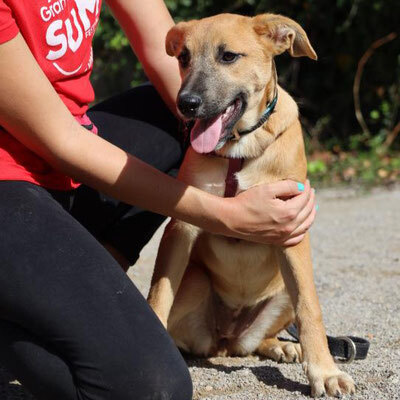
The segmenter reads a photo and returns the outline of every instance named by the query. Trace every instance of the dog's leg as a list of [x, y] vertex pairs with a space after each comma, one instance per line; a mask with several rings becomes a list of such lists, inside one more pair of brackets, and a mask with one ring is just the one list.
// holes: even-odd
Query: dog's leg
[[289, 299], [289, 303], [281, 309], [281, 312], [274, 324], [270, 326], [266, 333], [264, 338], [259, 345], [256, 351], [256, 353], [279, 362], [293, 363], [294, 362], [301, 362], [302, 358], [302, 352], [300, 343], [295, 343], [288, 341], [278, 340], [277, 335], [294, 321], [294, 311], [291, 303]]
[[299, 343], [295, 343], [288, 341], [283, 341], [276, 338], [265, 338], [261, 343], [257, 349], [257, 354], [270, 358], [278, 362], [282, 362], [291, 363], [301, 362], [302, 358], [302, 354], [301, 347]]
[[325, 395], [338, 396], [344, 393], [354, 393], [355, 389], [353, 380], [349, 375], [339, 370], [329, 352], [323, 321], [313, 277], [309, 239], [308, 235], [301, 243], [293, 247], [285, 249], [282, 254], [282, 273], [287, 288], [291, 297], [295, 311], [300, 343], [302, 348], [303, 366], [310, 382], [312, 396], [317, 397]]
[[160, 244], [148, 299], [149, 303], [163, 324], [166, 329], [168, 317], [184, 273], [189, 261], [190, 255], [200, 229], [184, 222], [175, 220], [171, 220], [166, 228]]
[[173, 329], [174, 325], [183, 319], [187, 314], [195, 312], [201, 304], [205, 302], [210, 295], [211, 287], [210, 279], [202, 268], [190, 262], [183, 277], [172, 307], [168, 321], [168, 328]]
[[168, 330], [178, 347], [186, 351], [203, 357], [210, 356], [214, 345], [215, 339], [214, 335], [215, 323], [213, 309], [213, 304], [211, 300], [212, 292], [210, 278], [203, 268], [195, 264], [190, 261], [183, 278], [170, 313], [168, 321]]

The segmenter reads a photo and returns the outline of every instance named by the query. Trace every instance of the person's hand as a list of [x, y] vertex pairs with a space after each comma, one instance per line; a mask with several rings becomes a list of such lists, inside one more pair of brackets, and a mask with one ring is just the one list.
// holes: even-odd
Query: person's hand
[[289, 180], [255, 186], [234, 197], [225, 200], [230, 203], [225, 216], [226, 227], [231, 231], [228, 235], [256, 242], [271, 244], [288, 247], [299, 244], [314, 221], [316, 211], [314, 191], [307, 180], [305, 185]]

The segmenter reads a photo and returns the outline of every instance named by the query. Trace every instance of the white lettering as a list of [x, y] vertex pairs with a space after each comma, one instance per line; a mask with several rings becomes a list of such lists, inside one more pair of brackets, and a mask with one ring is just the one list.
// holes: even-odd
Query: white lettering
[[66, 0], [59, 0], [53, 4], [48, 7], [42, 7], [40, 10], [40, 14], [42, 18], [43, 21], [48, 22], [62, 12], [65, 8], [66, 4]]
[[89, 60], [85, 69], [85, 73], [86, 72], [91, 69], [91, 68], [93, 64], [93, 48], [91, 48], [91, 51]]
[[[68, 67], [66, 71], [61, 66], [54, 61], [61, 59], [67, 53], [68, 48], [74, 53], [78, 52], [83, 43], [83, 39], [92, 36], [98, 23], [98, 18], [100, 11], [100, 0], [74, 0], [77, 8], [67, 5], [67, 0], [47, 0], [48, 5], [40, 8], [40, 16], [42, 20], [48, 24], [46, 35], [46, 43], [53, 50], [49, 50], [46, 59], [53, 61], [53, 66], [63, 75], [68, 76], [76, 74], [85, 65], [81, 63], [78, 68], [74, 68]], [[92, 50], [86, 66], [86, 71], [92, 68], [93, 62], [93, 55]], [[70, 16], [65, 15], [69, 10]], [[90, 19], [95, 21], [92, 24]]]
[[90, 27], [91, 26], [90, 21], [87, 15], [87, 11], [88, 11], [92, 14], [96, 12], [96, 14], [98, 13], [99, 9], [99, 0], [75, 0], [75, 2], [77, 6], [79, 15], [84, 27], [84, 30], [87, 31]]
[[92, 36], [93, 35], [94, 35], [97, 25], [98, 21], [98, 18], [97, 18], [93, 25], [87, 30], [85, 32], [85, 37], [87, 38]]
[[77, 19], [76, 11], [72, 8], [71, 12], [77, 32], [78, 32], [78, 36], [76, 40], [73, 37], [73, 31], [70, 19], [68, 18], [65, 22], [67, 32], [68, 42], [69, 48], [75, 53], [79, 48], [82, 42], [83, 38], [83, 32], [81, 27]]
[[43, 21], [48, 22], [52, 17], [51, 11], [46, 7], [42, 7], [40, 10], [40, 13]]
[[63, 25], [63, 20], [56, 20], [51, 23], [46, 33], [46, 41], [48, 45], [53, 47], [56, 46], [61, 46], [61, 48], [56, 51], [50, 50], [46, 57], [49, 60], [56, 60], [64, 56], [67, 50], [67, 37], [61, 33], [56, 36], [56, 32], [62, 29]]
[[61, 10], [60, 3], [55, 3], [53, 6], [54, 12], [57, 14], [59, 14]]

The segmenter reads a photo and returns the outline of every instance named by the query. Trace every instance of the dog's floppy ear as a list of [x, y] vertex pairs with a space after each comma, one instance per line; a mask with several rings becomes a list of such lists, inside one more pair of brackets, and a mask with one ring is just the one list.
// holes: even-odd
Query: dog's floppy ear
[[194, 21], [187, 22], [180, 22], [170, 29], [168, 33], [167, 33], [165, 45], [166, 45], [166, 51], [169, 56], [178, 56], [182, 48], [186, 32], [189, 27]]
[[272, 43], [272, 48], [275, 55], [280, 54], [287, 50], [288, 50], [291, 56], [296, 57], [307, 56], [314, 60], [318, 59], [316, 53], [310, 43], [306, 33], [298, 23], [287, 17], [275, 14], [262, 14], [253, 18], [254, 28], [257, 34], [267, 37]]

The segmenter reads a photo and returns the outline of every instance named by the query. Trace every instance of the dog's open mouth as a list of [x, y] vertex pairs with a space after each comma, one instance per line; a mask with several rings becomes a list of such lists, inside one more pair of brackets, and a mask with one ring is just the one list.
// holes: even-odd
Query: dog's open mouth
[[231, 105], [226, 108], [225, 111], [218, 115], [211, 118], [199, 119], [196, 120], [191, 132], [191, 144], [194, 150], [199, 153], [209, 153], [223, 146], [230, 135], [233, 127], [243, 114], [244, 108], [244, 101], [238, 96]]

